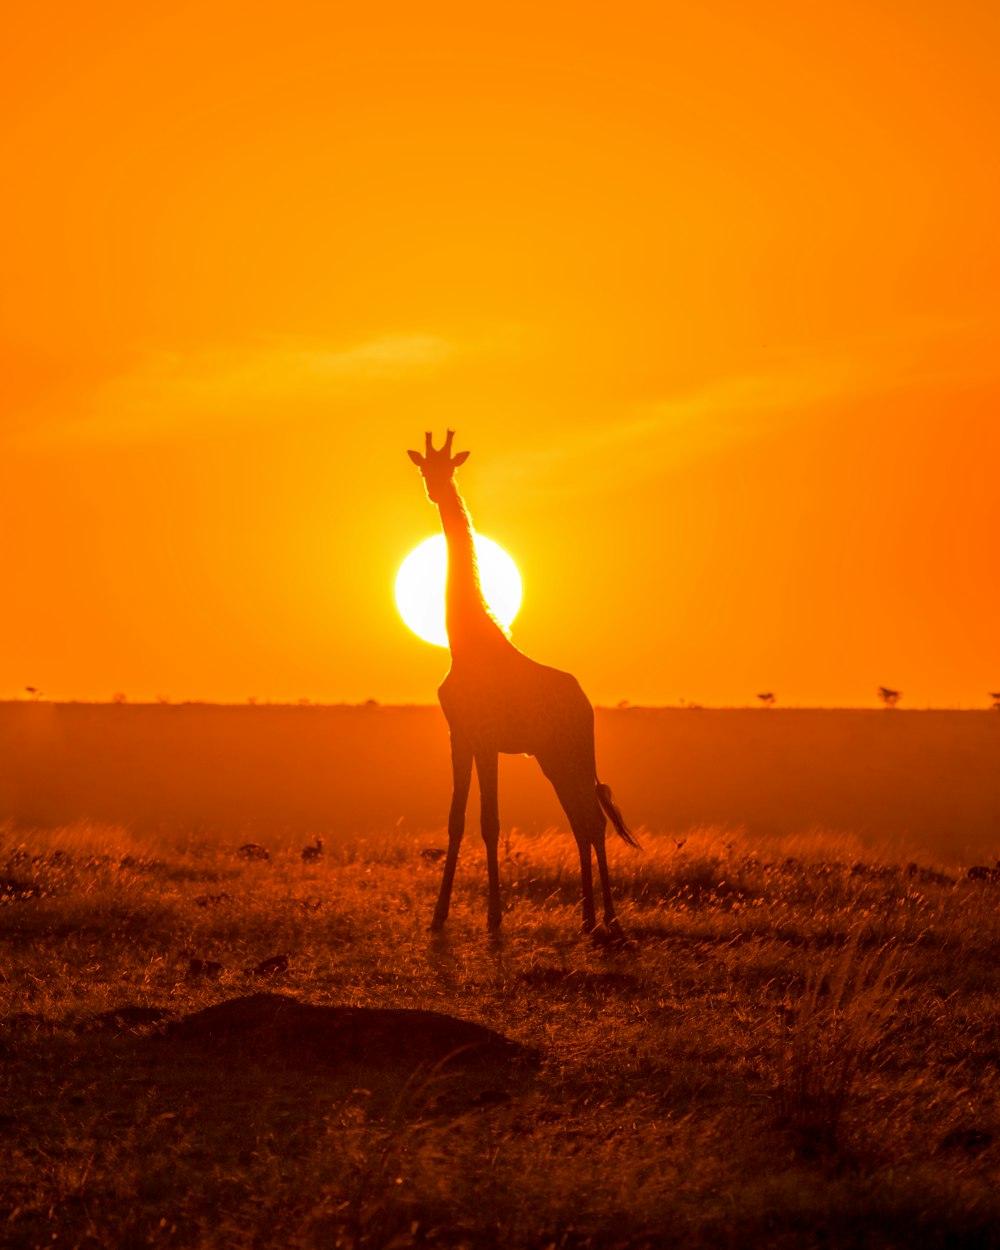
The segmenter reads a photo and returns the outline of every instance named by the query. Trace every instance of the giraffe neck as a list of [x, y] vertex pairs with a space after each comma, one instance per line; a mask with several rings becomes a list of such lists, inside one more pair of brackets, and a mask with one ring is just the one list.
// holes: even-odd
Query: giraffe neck
[[453, 481], [438, 507], [448, 552], [448, 569], [446, 585], [446, 624], [452, 658], [471, 658], [499, 647], [511, 647], [510, 642], [489, 609], [483, 595], [473, 540], [472, 518]]

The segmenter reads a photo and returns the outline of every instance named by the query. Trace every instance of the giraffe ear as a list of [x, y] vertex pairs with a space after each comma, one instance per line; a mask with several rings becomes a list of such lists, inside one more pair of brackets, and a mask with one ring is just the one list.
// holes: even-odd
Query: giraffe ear
[[413, 463], [419, 467], [422, 467], [424, 463], [424, 457], [414, 450], [408, 450], [407, 454]]
[[456, 468], [461, 465], [468, 459], [470, 452], [466, 451], [458, 452], [453, 459], [453, 466]]

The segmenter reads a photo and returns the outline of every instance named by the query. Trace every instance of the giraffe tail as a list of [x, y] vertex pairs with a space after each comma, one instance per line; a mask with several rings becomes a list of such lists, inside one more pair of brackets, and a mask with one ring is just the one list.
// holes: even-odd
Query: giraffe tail
[[641, 845], [626, 824], [619, 808], [613, 798], [610, 787], [606, 784], [596, 781], [596, 796], [601, 807], [605, 814], [612, 823], [616, 831], [623, 841], [637, 850], [641, 850]]

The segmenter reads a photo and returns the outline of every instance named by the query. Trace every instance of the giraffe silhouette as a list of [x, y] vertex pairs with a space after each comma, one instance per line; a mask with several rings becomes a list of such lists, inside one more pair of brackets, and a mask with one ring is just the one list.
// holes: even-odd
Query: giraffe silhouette
[[603, 894], [604, 924], [614, 938], [624, 936], [614, 910], [605, 845], [606, 816], [625, 843], [639, 847], [613, 799], [609, 787], [597, 780], [593, 708], [574, 676], [535, 662], [515, 647], [488, 608], [482, 592], [474, 546], [472, 519], [455, 483], [455, 471], [468, 457], [468, 451], [452, 455], [453, 430], [448, 432], [442, 449], [434, 449], [431, 432], [426, 434], [424, 455], [411, 449], [407, 455], [420, 469], [430, 501], [437, 506], [447, 545], [446, 624], [452, 665], [437, 693], [450, 729], [453, 788], [448, 824], [448, 846], [441, 886], [431, 928], [438, 932], [446, 923], [474, 765], [477, 773], [481, 804], [481, 830], [488, 856], [488, 928], [495, 933], [501, 925], [499, 867], [498, 754], [533, 754], [551, 783], [568, 818], [579, 850], [581, 866], [583, 929], [589, 933], [596, 928], [591, 852], [596, 856]]

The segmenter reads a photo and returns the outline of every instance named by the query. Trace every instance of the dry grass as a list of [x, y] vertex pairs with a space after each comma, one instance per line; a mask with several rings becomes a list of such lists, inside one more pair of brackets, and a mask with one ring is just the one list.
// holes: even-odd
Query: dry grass
[[861, 1075], [873, 1070], [891, 1035], [891, 1028], [901, 1008], [899, 951], [888, 947], [864, 949], [865, 930], [859, 926], [852, 931], [843, 945], [825, 956], [807, 975], [803, 986], [787, 1008], [787, 1044], [780, 1061], [775, 1102], [780, 1121], [790, 1129], [800, 1150], [806, 1153], [833, 1152], [838, 1146], [843, 1117]]
[[[574, 847], [565, 835], [506, 837], [502, 868], [507, 909], [501, 942], [486, 936], [483, 853], [472, 836], [463, 852], [448, 935], [433, 940], [426, 931], [441, 868], [419, 854], [443, 840], [392, 833], [328, 845], [321, 861], [304, 864], [296, 846], [272, 845], [270, 861], [247, 861], [205, 836], [141, 840], [113, 828], [83, 825], [49, 832], [0, 831], [0, 1056], [0, 1246], [125, 1247], [552, 1247], [635, 1250], [657, 1246], [998, 1246], [1000, 1000], [996, 995], [1000, 885], [943, 872], [931, 862], [878, 862], [845, 839], [802, 838], [766, 844], [716, 830], [693, 831], [683, 843], [648, 836], [643, 856], [615, 847], [613, 871], [631, 947], [621, 950], [580, 937]], [[200, 1038], [170, 1023], [264, 989], [322, 1006], [421, 1008], [480, 1023], [537, 1052], [539, 1063], [440, 1064], [415, 1051], [404, 1029], [394, 1050], [349, 1055], [277, 1025]], [[263, 978], [252, 971], [272, 954], [288, 955], [287, 969]]]

